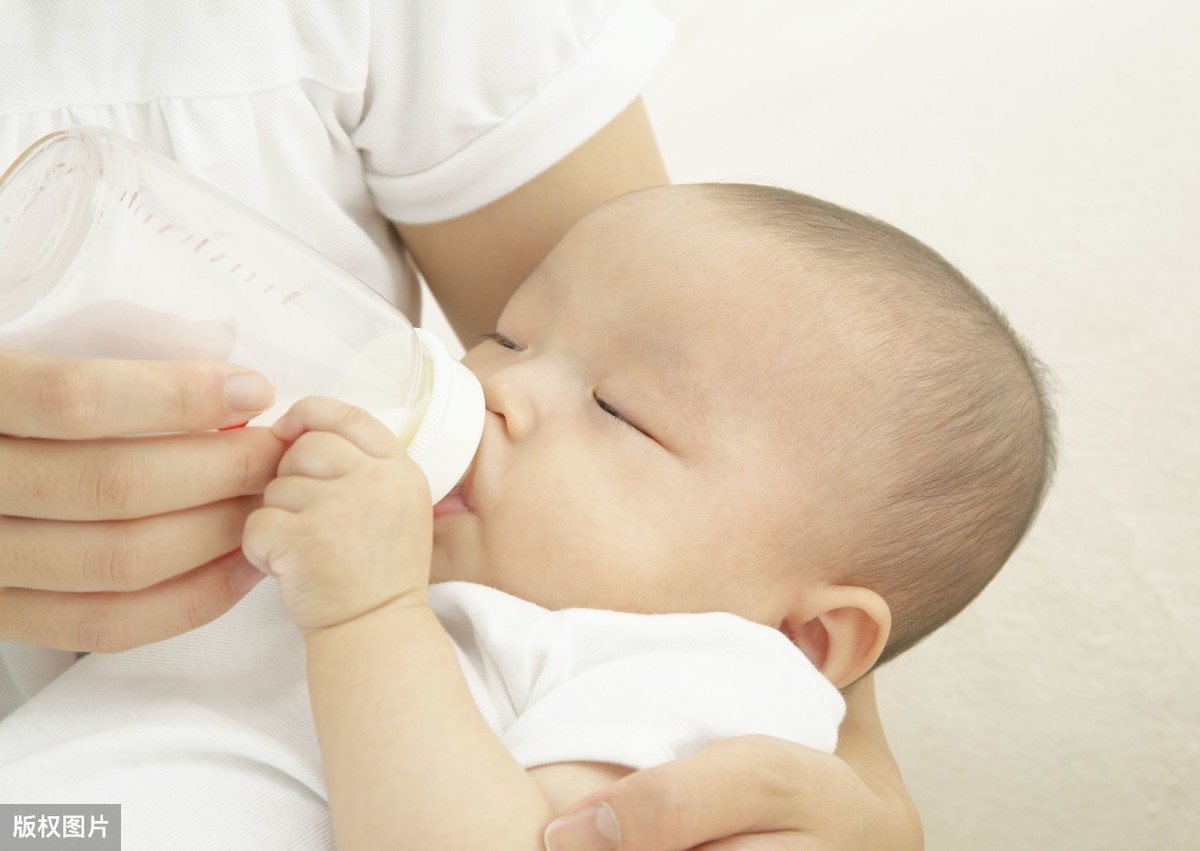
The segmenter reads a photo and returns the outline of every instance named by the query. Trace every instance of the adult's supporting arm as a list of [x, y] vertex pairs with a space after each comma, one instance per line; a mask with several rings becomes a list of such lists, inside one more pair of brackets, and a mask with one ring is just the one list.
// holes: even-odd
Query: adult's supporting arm
[[693, 848], [714, 851], [920, 851], [924, 845], [921, 820], [889, 748], [877, 710], [873, 677], [867, 676], [847, 694], [848, 713], [841, 729], [837, 754], [831, 755], [767, 737], [746, 737], [723, 740], [690, 757], [629, 775], [605, 789], [587, 796], [550, 825], [547, 835], [547, 851], [672, 851]]

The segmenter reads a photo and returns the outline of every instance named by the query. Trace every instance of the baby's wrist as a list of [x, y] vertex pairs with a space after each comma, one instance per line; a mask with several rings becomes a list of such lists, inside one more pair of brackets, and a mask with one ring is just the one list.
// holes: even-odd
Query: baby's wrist
[[343, 612], [330, 612], [320, 619], [303, 620], [292, 617], [306, 639], [319, 634], [366, 622], [393, 613], [408, 610], [429, 610], [429, 600], [426, 586], [412, 589], [394, 595], [374, 605], [367, 605], [348, 609]]

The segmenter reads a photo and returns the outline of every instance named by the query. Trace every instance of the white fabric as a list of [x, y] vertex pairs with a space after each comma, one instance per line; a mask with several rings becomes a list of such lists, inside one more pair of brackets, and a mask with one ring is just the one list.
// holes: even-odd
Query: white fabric
[[224, 617], [183, 636], [123, 653], [87, 655], [0, 722], [0, 801], [16, 803], [121, 803], [123, 849], [281, 848], [333, 848], [332, 836], [305, 680], [303, 642], [284, 612], [276, 583], [265, 580]]
[[[5, 3], [0, 31], [0, 169], [40, 136], [78, 123], [108, 127], [157, 148], [226, 189], [331, 257], [415, 318], [420, 311], [416, 281], [388, 219], [421, 222], [450, 218], [482, 206], [533, 178], [591, 136], [637, 96], [666, 49], [672, 28], [645, 0], [339, 0], [335, 3], [312, 0], [209, 0], [181, 3], [16, 0]], [[0, 643], [0, 718], [73, 658]]]
[[424, 222], [456, 217], [495, 199], [539, 174], [601, 128], [638, 94], [666, 49], [671, 27], [643, 0], [511, 0], [500, 4], [471, 0], [370, 0], [158, 3], [27, 0], [6, 4], [0, 35], [0, 157], [6, 164], [37, 138], [63, 126], [94, 123], [140, 139], [214, 181], [317, 247], [415, 316], [415, 289], [387, 219]]
[[524, 767], [568, 761], [598, 761], [643, 768], [687, 755], [718, 739], [751, 733], [771, 735], [832, 752], [844, 709], [843, 697], [779, 631], [726, 613], [641, 615], [590, 609], [552, 611], [484, 586], [455, 582], [434, 586], [433, 607], [455, 641], [473, 697], [496, 734]]
[[[123, 653], [84, 657], [0, 724], [0, 801], [48, 803], [122, 803], [124, 848], [331, 848], [324, 787], [305, 683], [302, 639], [286, 618], [275, 584], [268, 580], [220, 620], [178, 638]], [[726, 614], [637, 615], [589, 610], [549, 611], [490, 588], [464, 583], [433, 585], [431, 603], [457, 645], [466, 679], [486, 721], [524, 766], [585, 759], [644, 767], [689, 753], [720, 737], [763, 732], [832, 751], [844, 707], [840, 695], [779, 632]]]

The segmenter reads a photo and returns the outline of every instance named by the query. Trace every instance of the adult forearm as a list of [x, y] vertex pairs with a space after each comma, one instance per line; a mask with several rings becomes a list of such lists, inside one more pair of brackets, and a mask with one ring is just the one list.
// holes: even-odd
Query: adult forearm
[[924, 844], [923, 828], [919, 812], [906, 787], [898, 764], [889, 746], [877, 705], [874, 675], [867, 675], [846, 691], [847, 713], [839, 733], [839, 742], [836, 754], [846, 762], [876, 797], [879, 807], [874, 819], [880, 824], [874, 848], [921, 848]]
[[495, 330], [495, 320], [517, 286], [577, 221], [600, 204], [627, 192], [667, 183], [668, 176], [640, 97], [597, 133], [549, 169], [507, 195], [478, 210], [450, 221], [418, 225], [397, 223], [398, 231], [455, 331], [468, 347], [482, 334]]

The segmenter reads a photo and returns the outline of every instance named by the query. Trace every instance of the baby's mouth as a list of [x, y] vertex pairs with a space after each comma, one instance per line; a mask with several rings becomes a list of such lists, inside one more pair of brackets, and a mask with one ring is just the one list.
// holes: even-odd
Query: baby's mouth
[[433, 515], [435, 520], [440, 517], [472, 512], [468, 492], [469, 481], [473, 470], [471, 470], [445, 497], [433, 506]]
[[461, 488], [456, 487], [445, 497], [433, 506], [433, 515], [435, 519], [445, 516], [456, 514], [469, 512], [469, 509], [462, 497]]

